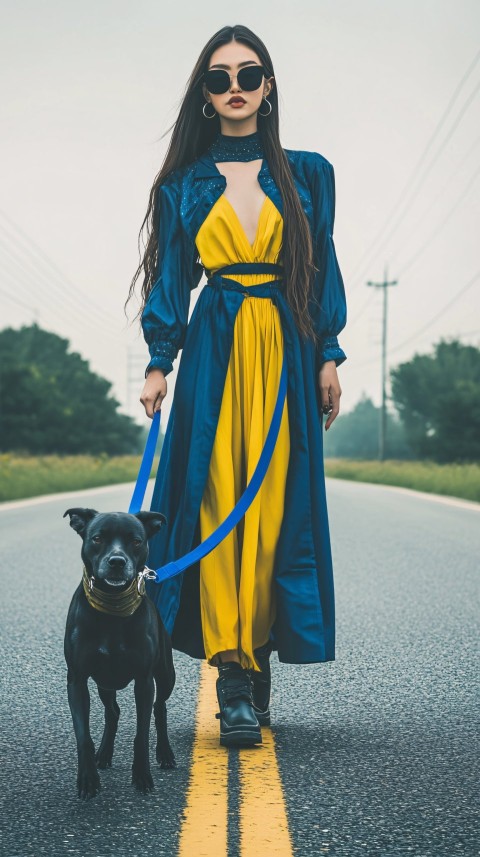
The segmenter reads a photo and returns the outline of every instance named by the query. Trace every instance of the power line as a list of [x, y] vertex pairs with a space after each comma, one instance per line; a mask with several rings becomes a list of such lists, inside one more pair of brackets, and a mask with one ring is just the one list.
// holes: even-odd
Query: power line
[[[72, 282], [58, 266], [26, 232], [7, 215], [5, 211], [0, 210], [0, 213], [9, 224], [11, 229], [19, 235], [28, 246], [23, 251], [25, 255], [33, 256], [35, 266], [36, 265], [35, 254], [49, 267], [64, 288], [66, 282], [75, 290], [74, 293], [82, 293], [77, 284]], [[90, 296], [83, 292], [84, 297], [88, 300], [91, 309], [103, 316], [105, 323], [109, 323], [111, 319], [108, 311], [93, 301]], [[2, 227], [5, 232], [6, 227]], [[49, 276], [51, 279], [51, 272]]]
[[421, 328], [417, 330], [414, 334], [391, 349], [391, 352], [397, 351], [417, 337], [421, 335], [439, 319], [456, 301], [460, 299], [466, 291], [470, 289], [473, 284], [480, 278], [480, 269], [468, 282], [446, 305]]
[[[477, 169], [473, 175], [468, 180], [464, 189], [454, 204], [449, 210], [444, 219], [425, 242], [416, 252], [410, 261], [399, 271], [399, 275], [403, 275], [415, 260], [420, 257], [434, 238], [441, 230], [453, 214], [460, 203], [468, 193], [472, 186], [478, 175], [479, 169]], [[459, 170], [468, 159], [471, 154], [480, 144], [480, 138], [479, 136], [468, 150], [456, 168], [449, 176], [437, 195], [433, 198], [418, 220], [412, 224], [411, 230], [407, 233], [407, 237], [412, 233], [417, 233], [419, 224], [425, 222], [429, 211], [437, 202], [437, 199], [445, 197], [445, 191], [452, 179], [455, 178]], [[373, 295], [370, 295], [366, 302], [363, 304], [357, 314], [349, 318], [349, 328], [356, 324], [370, 305]], [[402, 248], [396, 250], [391, 258], [396, 259], [401, 252]]]
[[[471, 288], [474, 283], [480, 278], [480, 269], [453, 297], [448, 303], [443, 306], [441, 310], [432, 317], [427, 324], [415, 331], [411, 336], [399, 343], [389, 350], [390, 353], [400, 350], [407, 344], [416, 339], [420, 336], [444, 314], [456, 301], [460, 299], [467, 290]], [[374, 357], [356, 364], [352, 367], [352, 371], [377, 362], [378, 358]], [[475, 335], [475, 330], [469, 334], [464, 335]]]
[[[438, 200], [443, 200], [445, 196], [447, 187], [453, 179], [457, 177], [458, 173], [470, 156], [479, 146], [480, 142], [480, 137], [477, 138], [464, 155], [453, 171], [450, 174], [436, 195], [431, 198], [429, 203], [417, 219], [416, 221], [411, 221], [411, 228], [406, 232], [405, 240], [413, 233], [417, 233], [420, 226], [424, 224], [431, 209], [437, 204]], [[391, 260], [396, 258], [402, 250], [401, 247], [393, 251], [389, 258]]]
[[479, 166], [473, 176], [468, 181], [460, 195], [457, 199], [453, 206], [450, 207], [445, 217], [430, 234], [423, 244], [411, 257], [400, 270], [398, 274], [402, 275], [412, 267], [425, 251], [433, 240], [439, 233], [450, 219], [458, 208], [461, 203], [471, 190], [480, 172]]
[[16, 297], [6, 292], [2, 289], [0, 289], [0, 293], [4, 297], [9, 301], [27, 310], [37, 316], [38, 316], [38, 310], [22, 301]]
[[[111, 318], [109, 325], [89, 311], [89, 305], [74, 301], [69, 291], [62, 288], [40, 267], [30, 268], [33, 264], [31, 260], [23, 258], [19, 253], [23, 253], [23, 247], [13, 240], [11, 246], [6, 246], [0, 237], [0, 244], [6, 258], [2, 259], [1, 268], [8, 279], [12, 280], [16, 293], [21, 286], [25, 289], [29, 298], [32, 294], [52, 313], [71, 326], [91, 330], [92, 325], [97, 325], [101, 330], [102, 334], [118, 342], [118, 332], [112, 324]], [[39, 287], [44, 286], [40, 294]]]
[[23, 261], [12, 249], [3, 247], [3, 251], [9, 259], [3, 259], [1, 266], [3, 274], [13, 281], [15, 290], [22, 285], [27, 291], [29, 296], [34, 293], [35, 297], [51, 307], [51, 311], [58, 314], [64, 312], [67, 323], [75, 325], [76, 321], [90, 329], [94, 325], [100, 326], [103, 334], [115, 338], [111, 322], [108, 326], [93, 313], [89, 313], [88, 307], [71, 300], [71, 295], [65, 289], [61, 289], [54, 281], [49, 279], [41, 270], [33, 271], [26, 267]]
[[357, 323], [365, 311], [370, 305], [372, 303], [375, 296], [374, 293], [370, 293], [367, 300], [360, 309], [358, 313], [353, 318], [348, 320], [348, 329], [350, 330], [353, 325]]
[[[395, 233], [405, 217], [410, 210], [410, 206], [417, 196], [428, 175], [438, 159], [446, 144], [458, 126], [460, 118], [465, 114], [467, 108], [477, 93], [480, 89], [480, 82], [471, 95], [451, 129], [449, 134], [437, 152], [429, 166], [421, 176], [417, 184], [407, 201], [392, 227], [378, 247], [376, 251], [377, 256], [379, 251], [383, 249], [387, 243]], [[367, 270], [365, 266], [363, 271]], [[357, 279], [360, 281], [361, 277]]]
[[[91, 331], [93, 324], [102, 325], [96, 318], [89, 319], [87, 312], [84, 318], [78, 311], [77, 307], [73, 307], [67, 303], [63, 302], [56, 297], [54, 301], [52, 295], [39, 294], [38, 289], [33, 299], [40, 302], [44, 309], [50, 314], [54, 315], [71, 329], [72, 328], [82, 331], [83, 336], [86, 330]], [[4, 290], [4, 294], [11, 300], [15, 300], [15, 297], [19, 290], [19, 287], [26, 289], [28, 293], [25, 297], [30, 298], [32, 290], [16, 273], [12, 279], [14, 284], [12, 291], [8, 291]], [[102, 326], [102, 335], [111, 340], [118, 342], [118, 335], [116, 335]], [[24, 307], [30, 310], [33, 307], [23, 304]], [[18, 297], [15, 302], [19, 303]]]
[[[382, 237], [387, 227], [401, 205], [405, 197], [409, 193], [410, 187], [453, 106], [457, 100], [458, 96], [480, 58], [480, 50], [463, 76], [455, 91], [413, 171], [406, 183], [398, 199], [376, 237], [360, 259], [357, 267], [350, 276], [350, 280], [356, 277], [356, 270], [361, 267], [363, 260], [369, 256]], [[441, 144], [428, 167], [423, 173], [413, 192], [413, 196], [408, 200], [407, 205], [376, 252], [378, 253], [397, 229], [423, 183], [453, 134], [459, 126], [461, 120], [465, 114], [480, 88], [480, 82], [467, 99], [456, 118], [446, 137]], [[361, 273], [355, 282], [362, 280], [365, 273]]]
[[[63, 275], [55, 265], [48, 259], [40, 248], [14, 224], [13, 228], [32, 244], [35, 252], [31, 252], [30, 247], [26, 248], [15, 236], [8, 233], [4, 227], [0, 227], [7, 237], [7, 243], [0, 237], [4, 252], [27, 277], [33, 278], [36, 290], [42, 281], [48, 289], [47, 294], [50, 299], [52, 290], [56, 292], [55, 300], [65, 305], [69, 314], [69, 323], [73, 322], [71, 312], [75, 312], [77, 319], [79, 314], [84, 317], [84, 322], [89, 328], [93, 324], [100, 326], [104, 335], [108, 335], [116, 339], [119, 331], [112, 325], [112, 318], [107, 311], [100, 309], [100, 316], [98, 306], [67, 277], [63, 280]], [[49, 270], [45, 271], [43, 265], [38, 260], [42, 262], [45, 257]], [[18, 278], [17, 270], [13, 272], [16, 281]], [[66, 284], [71, 286], [70, 291], [65, 289]]]
[[[411, 183], [415, 177], [448, 116], [456, 101], [464, 85], [480, 59], [480, 50], [475, 56], [472, 62], [462, 77], [445, 109], [416, 165], [413, 170], [391, 212], [388, 216], [383, 226], [370, 246], [359, 260], [359, 266], [381, 236], [395, 212], [396, 208], [400, 205]], [[354, 276], [355, 270], [352, 275]]]
[[381, 243], [379, 249], [383, 249], [387, 243], [396, 231], [408, 213], [413, 202], [417, 197], [420, 190], [425, 181], [453, 133], [457, 129], [460, 119], [465, 113], [473, 98], [480, 90], [480, 83], [479, 83], [468, 100], [450, 131], [428, 167], [421, 176], [409, 199], [408, 198], [403, 210], [384, 239]]
[[[445, 217], [430, 234], [423, 244], [415, 252], [412, 256], [399, 271], [399, 276], [403, 276], [418, 260], [453, 215], [465, 197], [471, 190], [480, 172], [480, 167], [478, 167], [472, 176], [470, 176], [464, 188], [454, 204], [449, 209]], [[480, 143], [480, 136], [470, 148], [455, 171], [450, 174], [449, 178], [441, 190], [440, 196], [444, 195], [445, 188], [471, 153]], [[349, 319], [349, 329], [358, 322], [370, 305], [374, 296], [370, 295], [353, 319]], [[436, 202], [436, 198], [430, 205], [429, 208]], [[425, 219], [426, 212], [421, 216]], [[394, 256], [398, 256], [398, 251]]]
[[464, 85], [480, 59], [480, 52], [479, 50], [464, 74], [452, 96], [442, 116], [434, 130], [415, 168], [411, 178], [413, 178], [418, 171], [423, 161], [426, 157], [434, 141], [446, 119], [450, 111], [453, 107]]

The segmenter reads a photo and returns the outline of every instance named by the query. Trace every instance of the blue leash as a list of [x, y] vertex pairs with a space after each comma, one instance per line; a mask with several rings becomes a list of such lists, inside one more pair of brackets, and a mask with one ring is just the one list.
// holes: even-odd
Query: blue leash
[[152, 468], [155, 451], [158, 439], [161, 415], [161, 411], [156, 411], [153, 416], [137, 479], [128, 512], [134, 514], [141, 510], [143, 503], [146, 489]]
[[[284, 357], [277, 400], [265, 444], [252, 477], [239, 501], [221, 525], [209, 535], [207, 539], [177, 561], [173, 561], [153, 571], [155, 577], [154, 582], [159, 583], [180, 573], [196, 561], [204, 557], [219, 544], [238, 522], [251, 504], [259, 489], [269, 465], [277, 439], [282, 417], [283, 406], [287, 391], [287, 383], [286, 354]], [[153, 417], [135, 488], [128, 512], [133, 514], [140, 511], [153, 462], [160, 424], [160, 411], [156, 411]]]
[[[180, 559], [168, 563], [155, 570], [148, 569], [148, 578], [156, 583], [160, 583], [183, 572], [188, 567], [208, 554], [218, 545], [241, 519], [257, 494], [262, 483], [270, 462], [279, 432], [284, 404], [287, 393], [287, 357], [284, 351], [278, 394], [272, 418], [263, 449], [252, 477], [240, 499], [225, 520], [205, 540]], [[153, 417], [132, 498], [128, 512], [134, 514], [141, 510], [149, 477], [151, 472], [159, 432], [161, 411], [156, 411]], [[264, 285], [243, 287], [240, 283], [236, 283], [237, 289], [252, 294], [264, 294]], [[240, 263], [220, 269], [227, 272], [232, 268], [236, 270], [249, 266], [245, 273], [251, 272], [252, 263]], [[219, 286], [218, 271], [209, 280], [207, 285]], [[270, 263], [255, 263], [263, 272]], [[229, 288], [234, 288], [235, 281], [225, 280]]]

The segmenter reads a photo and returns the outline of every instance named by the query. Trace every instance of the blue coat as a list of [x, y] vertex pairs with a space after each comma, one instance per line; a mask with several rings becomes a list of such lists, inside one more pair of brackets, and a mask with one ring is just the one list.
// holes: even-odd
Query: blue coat
[[[150, 508], [164, 513], [168, 523], [150, 540], [149, 567], [156, 568], [181, 557], [200, 542], [199, 513], [216, 430], [233, 337], [234, 320], [245, 296], [242, 292], [203, 287], [189, 320], [190, 291], [197, 287], [205, 269], [197, 261], [195, 235], [227, 183], [208, 151], [188, 166], [173, 171], [158, 189], [161, 223], [158, 259], [154, 284], [142, 314], [142, 327], [151, 358], [146, 368], [159, 367], [168, 375], [179, 349], [183, 349]], [[335, 659], [335, 619], [333, 573], [323, 465], [323, 416], [317, 371], [325, 360], [335, 359], [337, 367], [347, 358], [336, 337], [346, 324], [345, 290], [334, 247], [335, 182], [333, 166], [317, 152], [284, 150], [311, 230], [315, 254], [315, 294], [319, 305], [311, 304], [313, 323], [322, 340], [318, 343], [301, 339], [284, 294], [279, 294], [277, 304], [280, 314], [288, 363], [288, 403], [291, 446], [287, 477], [284, 513], [274, 565], [277, 613], [270, 637], [282, 663], [312, 663]], [[174, 647], [196, 658], [204, 658], [199, 597], [199, 562], [161, 584], [147, 582], [147, 592], [156, 604]], [[264, 159], [257, 180], [283, 216], [283, 200]]]

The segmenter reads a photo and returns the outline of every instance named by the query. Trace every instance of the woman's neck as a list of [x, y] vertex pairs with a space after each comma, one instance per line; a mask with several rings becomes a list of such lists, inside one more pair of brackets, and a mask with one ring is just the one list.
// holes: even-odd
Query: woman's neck
[[210, 146], [209, 151], [215, 162], [228, 161], [248, 161], [264, 158], [264, 152], [260, 134], [258, 130], [245, 135], [235, 135], [223, 134], [220, 130]]

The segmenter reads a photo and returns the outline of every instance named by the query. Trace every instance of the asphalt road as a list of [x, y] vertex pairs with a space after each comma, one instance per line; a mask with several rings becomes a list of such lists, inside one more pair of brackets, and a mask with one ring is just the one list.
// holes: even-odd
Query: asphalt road
[[[337, 661], [313, 665], [282, 665], [273, 654], [272, 728], [294, 854], [384, 857], [478, 855], [478, 660], [478, 568], [480, 552], [480, 514], [474, 504], [445, 502], [379, 486], [328, 479], [327, 486], [336, 583]], [[64, 498], [0, 509], [1, 546], [1, 756], [0, 773], [2, 857], [35, 855], [97, 857], [177, 854], [193, 749], [200, 662], [175, 651], [177, 684], [168, 704], [170, 739], [179, 764], [176, 771], [161, 771], [151, 759], [156, 791], [142, 797], [130, 783], [135, 718], [132, 686], [118, 693], [121, 714], [113, 767], [101, 772], [102, 790], [96, 799], [84, 803], [75, 796], [76, 750], [66, 692], [66, 668], [63, 656], [63, 635], [69, 600], [81, 577], [80, 539], [61, 515], [69, 506], [86, 505], [105, 511], [128, 508], [132, 485], [99, 492], [79, 492]], [[238, 756], [230, 751], [228, 857], [242, 854], [237, 824]], [[93, 740], [98, 744], [103, 724], [103, 709], [91, 685], [91, 720]], [[261, 795], [255, 811], [262, 813]]]

